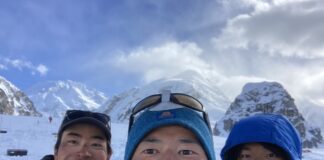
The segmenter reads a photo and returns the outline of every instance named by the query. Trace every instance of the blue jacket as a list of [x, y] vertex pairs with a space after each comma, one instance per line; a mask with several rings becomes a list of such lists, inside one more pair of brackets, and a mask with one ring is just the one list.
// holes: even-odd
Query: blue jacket
[[302, 160], [302, 145], [300, 137], [298, 133], [291, 123], [283, 116], [279, 115], [269, 114], [261, 114], [250, 117], [241, 120], [235, 124], [228, 137], [226, 143], [221, 152], [221, 156], [223, 160], [224, 160], [225, 153], [234, 147], [240, 144], [246, 143], [259, 142], [271, 143], [276, 145], [280, 147], [289, 154], [291, 160]]

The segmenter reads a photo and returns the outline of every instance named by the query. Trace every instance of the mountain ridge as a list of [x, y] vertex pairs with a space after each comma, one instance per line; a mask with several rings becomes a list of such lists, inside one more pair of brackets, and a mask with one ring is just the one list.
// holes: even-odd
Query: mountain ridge
[[4, 77], [0, 76], [0, 114], [17, 115], [22, 115], [41, 116], [41, 115], [35, 108], [33, 103], [26, 94], [16, 87], [16, 86], [6, 79]]
[[297, 107], [294, 102], [294, 99], [290, 95], [283, 87], [280, 83], [274, 82], [260, 82], [258, 83], [247, 83], [243, 88], [241, 94], [237, 96], [228, 109], [223, 117], [215, 124], [214, 131], [214, 135], [221, 135], [225, 136], [229, 133], [232, 128], [240, 119], [258, 114], [269, 113], [276, 114], [280, 114], [286, 116], [299, 132], [303, 142], [303, 147], [309, 148], [316, 147], [323, 141], [320, 128], [316, 128], [311, 125], [304, 119], [303, 115], [299, 111]]
[[[229, 100], [222, 92], [219, 88], [213, 85], [207, 85], [210, 84], [209, 80], [202, 77], [196, 76], [192, 76], [192, 79], [183, 78], [182, 79], [183, 75], [179, 75], [172, 78], [160, 79], [152, 82], [141, 87], [135, 87], [129, 90], [123, 92], [117, 95], [112, 97], [107, 103], [100, 107], [99, 111], [106, 113], [110, 115], [112, 120], [116, 122], [126, 122], [128, 117], [131, 112], [131, 108], [139, 101], [144, 98], [150, 95], [155, 94], [161, 93], [162, 90], [169, 90], [174, 93], [176, 92], [185, 93], [194, 97], [201, 101], [209, 115], [211, 121], [216, 121], [218, 117], [225, 113], [225, 111], [230, 102]], [[196, 74], [191, 72], [190, 72], [191, 75]], [[188, 71], [187, 73], [184, 75], [188, 75]]]
[[103, 93], [93, 88], [88, 87], [84, 84], [70, 80], [60, 80], [58, 81], [46, 81], [35, 85], [29, 88], [27, 91], [28, 94], [34, 103], [37, 109], [45, 116], [50, 116], [59, 117], [63, 116], [64, 112], [69, 109], [92, 110], [94, 110], [101, 106], [104, 102], [108, 100], [107, 96]]

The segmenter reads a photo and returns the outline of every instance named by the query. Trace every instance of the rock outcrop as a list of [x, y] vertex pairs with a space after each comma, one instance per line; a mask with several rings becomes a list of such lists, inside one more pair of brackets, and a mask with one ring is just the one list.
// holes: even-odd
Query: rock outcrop
[[41, 114], [37, 112], [34, 106], [32, 101], [21, 91], [7, 80], [4, 78], [0, 76], [0, 114], [15, 115], [37, 116], [38, 116], [42, 115]]
[[320, 128], [315, 128], [308, 124], [296, 107], [294, 100], [282, 86], [281, 84], [274, 82], [262, 82], [260, 83], [249, 83], [245, 85], [242, 92], [234, 101], [230, 106], [223, 117], [215, 124], [213, 131], [215, 135], [221, 135], [226, 136], [230, 131], [235, 123], [241, 119], [250, 116], [257, 114], [264, 113], [269, 113], [280, 114], [286, 116], [298, 130], [302, 139], [303, 147], [310, 148], [317, 147], [323, 140]]

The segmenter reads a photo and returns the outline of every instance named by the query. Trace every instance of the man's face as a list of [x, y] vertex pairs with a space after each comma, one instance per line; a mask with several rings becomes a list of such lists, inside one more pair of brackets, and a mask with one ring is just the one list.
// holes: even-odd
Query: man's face
[[139, 144], [136, 149], [132, 158], [132, 160], [160, 160], [167, 159], [188, 160], [206, 160], [207, 158], [205, 153], [202, 147], [197, 139], [193, 133], [189, 130], [179, 126], [165, 126], [167, 127], [162, 127], [155, 130], [145, 137]]
[[261, 145], [262, 144], [254, 143], [249, 143], [244, 145], [240, 153], [238, 160], [283, 160], [283, 158], [279, 157], [274, 153], [269, 150], [268, 150]]
[[108, 160], [111, 155], [107, 151], [107, 140], [103, 132], [99, 128], [95, 126], [90, 124], [83, 123], [81, 124], [76, 124], [71, 126], [64, 130], [58, 150], [55, 153], [55, 160]]

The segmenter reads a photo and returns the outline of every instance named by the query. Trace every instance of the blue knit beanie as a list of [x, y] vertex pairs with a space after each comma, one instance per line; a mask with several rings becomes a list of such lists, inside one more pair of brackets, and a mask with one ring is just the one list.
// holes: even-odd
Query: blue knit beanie
[[[161, 111], [153, 111], [147, 110], [139, 115], [130, 129], [128, 136], [125, 152], [124, 160], [130, 160], [132, 157], [137, 147], [143, 138], [155, 129], [165, 126], [176, 125], [181, 126], [185, 128], [190, 130], [197, 138], [202, 146], [209, 160], [215, 160], [215, 155], [213, 143], [213, 139], [211, 131], [204, 121], [204, 120], [197, 112], [187, 108], [178, 108], [174, 109], [170, 109]], [[170, 105], [176, 105], [171, 103], [170, 103]]]

